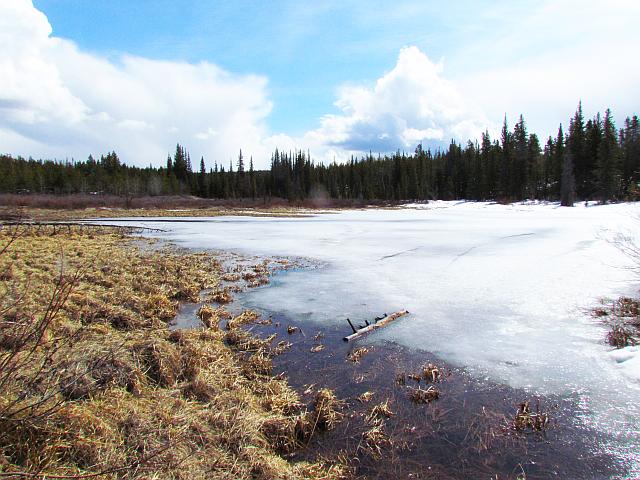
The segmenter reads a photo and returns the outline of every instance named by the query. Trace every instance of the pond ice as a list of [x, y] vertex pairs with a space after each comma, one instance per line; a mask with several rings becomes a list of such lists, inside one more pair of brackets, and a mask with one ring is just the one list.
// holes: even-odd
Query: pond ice
[[535, 392], [575, 396], [589, 413], [590, 422], [611, 433], [622, 432], [629, 438], [638, 438], [640, 394], [640, 352], [632, 347], [616, 353], [603, 342], [607, 330], [589, 314], [600, 298], [637, 293], [638, 278], [628, 269], [633, 263], [609, 240], [617, 234], [639, 231], [638, 207], [628, 204], [566, 208], [555, 205], [529, 204], [502, 205], [466, 202], [432, 202], [427, 205], [410, 205], [400, 209], [345, 211], [298, 218], [219, 217], [192, 223], [162, 223], [145, 220], [144, 224], [171, 230], [166, 237], [186, 247], [228, 249], [252, 254], [311, 257], [327, 264], [316, 270], [289, 273], [275, 278], [277, 287], [254, 290], [244, 300], [250, 304], [312, 322], [337, 322], [349, 329], [345, 317], [358, 321], [405, 308], [412, 315], [370, 336], [366, 341], [393, 340], [404, 345], [432, 351], [451, 363], [468, 368], [474, 374]]

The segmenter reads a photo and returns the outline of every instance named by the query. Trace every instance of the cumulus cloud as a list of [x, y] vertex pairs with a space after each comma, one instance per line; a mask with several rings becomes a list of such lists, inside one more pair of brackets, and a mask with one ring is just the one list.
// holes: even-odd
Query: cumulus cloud
[[326, 148], [325, 156], [355, 153], [371, 150], [379, 152], [387, 152], [402, 148], [412, 148], [422, 141], [427, 144], [447, 142], [453, 139], [460, 141], [477, 138], [490, 124], [487, 119], [464, 98], [454, 84], [443, 76], [443, 63], [434, 63], [414, 45], [401, 50], [395, 67], [376, 81], [374, 87], [360, 86], [346, 86], [340, 89], [335, 105], [341, 110], [341, 114], [323, 116], [320, 128], [305, 134], [305, 141]]
[[269, 157], [265, 144], [269, 137], [265, 123], [272, 106], [267, 96], [267, 78], [254, 75], [235, 75], [207, 62], [196, 64], [153, 60], [125, 55], [114, 61], [81, 51], [74, 43], [51, 35], [52, 29], [45, 15], [33, 7], [32, 0], [10, 0], [0, 2], [0, 139], [0, 150], [16, 154], [63, 158], [72, 156], [82, 159], [89, 155], [115, 149], [127, 163], [142, 165], [160, 164], [177, 141], [187, 145], [193, 156], [204, 155], [208, 161], [227, 162], [236, 156], [240, 148], [259, 157]]
[[272, 106], [267, 94], [267, 78], [255, 75], [236, 75], [208, 62], [194, 63], [154, 60], [124, 54], [114, 60], [83, 51], [75, 43], [52, 35], [52, 28], [46, 16], [34, 7], [31, 0], [9, 0], [0, 2], [0, 152], [45, 158], [84, 158], [115, 149], [125, 162], [138, 165], [161, 164], [178, 141], [186, 146], [195, 160], [204, 155], [208, 164], [234, 162], [241, 147], [246, 156], [253, 155], [256, 168], [266, 168], [273, 149], [309, 148], [316, 159], [324, 161], [340, 160], [369, 151], [390, 152], [399, 148], [412, 149], [420, 142], [429, 144], [474, 138], [489, 124], [444, 76], [442, 63], [435, 63], [416, 47], [403, 48], [393, 69], [380, 77], [373, 86], [343, 86], [338, 90], [335, 104], [341, 113], [326, 115], [319, 119], [319, 127], [297, 138], [269, 132], [267, 122]]
[[[637, 85], [640, 74], [640, 63], [634, 60], [640, 47], [640, 36], [636, 35], [640, 4], [637, 0], [610, 0], [606, 2], [594, 0], [544, 0], [534, 4], [510, 2], [487, 9], [487, 16], [475, 21], [491, 26], [490, 30], [468, 42], [456, 53], [457, 73], [452, 79], [461, 91], [476, 99], [485, 113], [493, 119], [499, 119], [506, 113], [512, 124], [522, 112], [530, 128], [542, 136], [555, 135], [560, 122], [565, 124], [581, 99], [586, 116], [590, 116], [611, 106], [620, 123], [626, 115], [635, 114], [640, 106], [640, 90]], [[495, 19], [509, 19], [499, 23]]]

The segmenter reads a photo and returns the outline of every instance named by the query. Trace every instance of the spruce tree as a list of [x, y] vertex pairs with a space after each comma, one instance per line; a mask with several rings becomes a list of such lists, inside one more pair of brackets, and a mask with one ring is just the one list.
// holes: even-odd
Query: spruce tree
[[637, 198], [640, 193], [638, 183], [640, 172], [640, 124], [637, 116], [633, 116], [632, 118], [628, 117], [625, 120], [625, 127], [621, 130], [620, 137], [620, 144], [622, 159], [622, 186], [624, 195], [630, 198]]
[[512, 198], [523, 199], [526, 195], [526, 189], [528, 182], [529, 156], [528, 145], [528, 138], [527, 131], [523, 115], [520, 115], [519, 121], [515, 125], [512, 138], [514, 151], [513, 156], [513, 167], [510, 180], [510, 195]]
[[563, 157], [563, 163], [561, 179], [561, 205], [564, 206], [572, 207], [574, 203], [574, 197], [575, 181], [574, 177], [573, 154], [566, 150]]
[[574, 167], [575, 180], [576, 184], [576, 192], [579, 198], [585, 198], [590, 194], [589, 177], [592, 166], [587, 160], [585, 146], [585, 128], [581, 102], [579, 104], [574, 116], [570, 121], [567, 142], [567, 148], [571, 154]]
[[610, 110], [607, 109], [603, 123], [603, 135], [600, 143], [598, 152], [597, 177], [601, 202], [605, 204], [612, 199], [614, 199], [618, 193], [619, 181], [619, 154], [617, 140], [617, 131]]
[[207, 197], [206, 180], [206, 169], [204, 159], [202, 155], [200, 163], [200, 170], [198, 178], [199, 195], [202, 197]]
[[510, 198], [511, 192], [512, 160], [512, 137], [508, 127], [507, 118], [505, 114], [501, 135], [501, 153], [499, 165], [499, 194], [505, 198]]

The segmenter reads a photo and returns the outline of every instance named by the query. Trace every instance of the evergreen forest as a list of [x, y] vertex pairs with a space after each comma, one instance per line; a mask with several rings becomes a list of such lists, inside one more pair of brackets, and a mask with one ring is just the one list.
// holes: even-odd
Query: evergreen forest
[[143, 168], [126, 165], [115, 152], [82, 161], [61, 161], [27, 159], [0, 154], [0, 193], [95, 194], [126, 196], [192, 195], [204, 198], [229, 199], [285, 199], [293, 202], [316, 198], [368, 201], [418, 201], [441, 199], [516, 201], [526, 199], [561, 201], [564, 206], [579, 200], [597, 200], [603, 202], [637, 199], [640, 194], [640, 124], [637, 116], [627, 117], [620, 129], [616, 127], [610, 110], [585, 121], [580, 104], [565, 129], [561, 124], [556, 135], [543, 140], [529, 131], [522, 115], [511, 130], [506, 118], [499, 138], [493, 139], [485, 132], [480, 139], [462, 144], [452, 141], [446, 149], [432, 151], [419, 144], [412, 153], [398, 152], [391, 155], [371, 154], [342, 163], [323, 164], [314, 162], [308, 152], [302, 150], [290, 152], [273, 151], [269, 170], [254, 170], [253, 159], [246, 160], [241, 150], [235, 161], [225, 165], [202, 158], [194, 165], [186, 148], [179, 143], [160, 168], [151, 166]]

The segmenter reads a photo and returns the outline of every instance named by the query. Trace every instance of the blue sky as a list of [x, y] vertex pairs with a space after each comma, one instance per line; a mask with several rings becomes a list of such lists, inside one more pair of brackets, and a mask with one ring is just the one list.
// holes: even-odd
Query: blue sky
[[[195, 62], [207, 60], [235, 73], [256, 73], [269, 77], [269, 93], [275, 104], [269, 122], [273, 129], [298, 134], [316, 126], [319, 117], [332, 110], [336, 86], [346, 82], [373, 82], [381, 74], [394, 66], [399, 50], [405, 45], [416, 45], [437, 59], [452, 51], [464, 40], [464, 32], [455, 27], [459, 20], [452, 10], [426, 4], [389, 7], [389, 2], [310, 2], [288, 1], [263, 2], [251, 1], [140, 1], [110, 0], [106, 2], [79, 0], [35, 0], [33, 4], [47, 15], [56, 36], [72, 39], [85, 49], [116, 59], [122, 52], [150, 58]], [[460, 2], [460, 7], [474, 17], [478, 14], [477, 2]]]
[[546, 137], [568, 118], [581, 98], [588, 116], [611, 106], [619, 121], [640, 109], [640, 67], [633, 61], [640, 46], [636, 30], [640, 14], [640, 3], [634, 0], [590, 1], [560, 0], [527, 1], [387, 2], [293, 1], [251, 2], [183, 1], [3, 0], [0, 4], [0, 60], [9, 67], [0, 88], [0, 150], [22, 155], [81, 158], [115, 148], [128, 163], [159, 164], [178, 140], [196, 156], [203, 155], [209, 161], [227, 162], [240, 148], [255, 156], [257, 165], [265, 167], [273, 147], [309, 149], [321, 161], [341, 160], [364, 151], [412, 150], [419, 141], [429, 145], [446, 144], [452, 138], [462, 142], [486, 129], [495, 133], [506, 113], [512, 124], [522, 112], [531, 130]]

